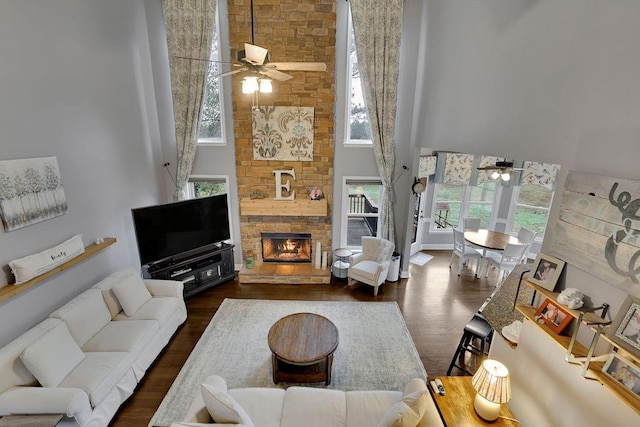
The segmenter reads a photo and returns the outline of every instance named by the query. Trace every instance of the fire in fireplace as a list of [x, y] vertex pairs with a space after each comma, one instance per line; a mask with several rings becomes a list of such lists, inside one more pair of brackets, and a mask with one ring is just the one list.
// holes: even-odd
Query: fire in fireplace
[[276, 262], [307, 263], [311, 262], [311, 233], [261, 233], [262, 251], [262, 256], [263, 262]]

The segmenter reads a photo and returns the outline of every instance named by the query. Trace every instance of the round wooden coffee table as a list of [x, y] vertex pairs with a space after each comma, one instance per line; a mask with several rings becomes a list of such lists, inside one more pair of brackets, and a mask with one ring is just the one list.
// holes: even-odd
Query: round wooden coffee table
[[311, 383], [324, 381], [328, 385], [331, 381], [331, 370], [334, 353], [338, 345], [338, 331], [335, 325], [328, 319], [320, 315], [312, 313], [295, 313], [282, 318], [271, 327], [268, 334], [268, 343], [272, 353], [273, 383], [284, 382]]

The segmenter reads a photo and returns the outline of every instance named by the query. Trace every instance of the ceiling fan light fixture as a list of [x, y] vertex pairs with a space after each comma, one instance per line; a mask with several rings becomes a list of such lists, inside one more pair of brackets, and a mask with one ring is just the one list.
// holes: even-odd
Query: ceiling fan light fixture
[[510, 180], [510, 173], [508, 172], [504, 172], [500, 174], [501, 179], [506, 182]]
[[496, 171], [495, 171], [491, 174], [491, 178], [494, 180], [496, 180], [500, 178], [500, 173]]
[[272, 81], [269, 79], [260, 79], [259, 82], [260, 92], [263, 93], [272, 93], [273, 90], [272, 85]]
[[253, 76], [248, 76], [250, 77], [245, 77], [242, 82], [242, 92], [246, 94], [250, 94], [255, 92], [259, 89], [258, 82], [258, 78]]

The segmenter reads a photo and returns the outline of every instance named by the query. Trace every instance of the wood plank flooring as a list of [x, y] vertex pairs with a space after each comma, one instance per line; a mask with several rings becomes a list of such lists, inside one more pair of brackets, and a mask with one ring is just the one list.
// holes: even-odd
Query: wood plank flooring
[[498, 273], [494, 271], [486, 278], [474, 279], [474, 268], [463, 268], [460, 278], [456, 275], [457, 257], [450, 270], [448, 266], [452, 251], [424, 251], [435, 257], [422, 267], [410, 263], [409, 278], [386, 284], [381, 288], [377, 297], [373, 297], [373, 288], [362, 284], [348, 287], [345, 282], [334, 281], [329, 285], [308, 285], [240, 284], [235, 280], [219, 285], [187, 299], [188, 319], [178, 330], [171, 341], [149, 369], [134, 393], [122, 406], [110, 424], [113, 427], [146, 427], [202, 333], [225, 298], [346, 301], [397, 301], [428, 375], [433, 376], [445, 375], [465, 325], [495, 288]]

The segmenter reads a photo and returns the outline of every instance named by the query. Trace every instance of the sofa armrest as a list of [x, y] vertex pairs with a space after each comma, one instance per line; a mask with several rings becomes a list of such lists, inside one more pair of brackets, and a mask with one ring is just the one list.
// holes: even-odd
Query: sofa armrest
[[168, 280], [150, 279], [144, 279], [144, 282], [151, 295], [155, 297], [176, 297], [183, 300], [183, 283], [179, 281]]
[[81, 423], [89, 417], [92, 411], [88, 396], [84, 390], [74, 388], [42, 387], [21, 387], [12, 387], [0, 394], [0, 415], [19, 414], [64, 414], [70, 417], [76, 417]]

